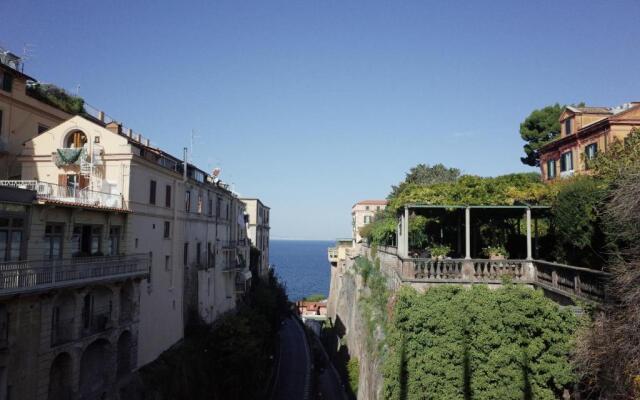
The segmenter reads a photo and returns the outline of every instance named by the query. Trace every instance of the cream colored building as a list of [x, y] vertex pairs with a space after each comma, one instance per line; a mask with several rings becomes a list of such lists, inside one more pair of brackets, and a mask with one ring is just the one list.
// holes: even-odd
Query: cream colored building
[[243, 198], [242, 201], [246, 206], [248, 217], [248, 235], [253, 245], [259, 252], [256, 271], [260, 276], [264, 276], [269, 271], [269, 243], [270, 221], [270, 208], [264, 205], [259, 199]]
[[21, 156], [23, 185], [35, 188], [40, 196], [62, 199], [82, 205], [125, 209], [128, 214], [123, 240], [130, 252], [148, 254], [151, 266], [149, 276], [143, 281], [140, 292], [140, 320], [138, 332], [138, 364], [143, 365], [153, 360], [183, 337], [184, 327], [189, 315], [198, 315], [210, 323], [216, 316], [233, 308], [248, 279], [248, 250], [242, 205], [235, 195], [222, 184], [189, 163], [185, 170], [183, 161], [151, 146], [147, 140], [114, 122], [105, 125], [77, 116], [27, 141]]
[[27, 83], [37, 81], [20, 71], [21, 59], [11, 53], [0, 48], [0, 179], [19, 178], [21, 170], [16, 158], [22, 151], [25, 142], [54, 126], [70, 118], [72, 115], [35, 98], [27, 88]]
[[353, 205], [352, 210], [352, 236], [354, 245], [359, 243], [363, 240], [359, 233], [359, 229], [372, 221], [376, 213], [377, 212], [385, 209], [388, 203], [388, 200], [363, 200]]

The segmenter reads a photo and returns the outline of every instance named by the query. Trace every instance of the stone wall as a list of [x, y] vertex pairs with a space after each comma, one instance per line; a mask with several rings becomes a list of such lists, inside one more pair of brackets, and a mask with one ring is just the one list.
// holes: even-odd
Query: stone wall
[[366, 322], [363, 318], [359, 304], [359, 300], [364, 288], [361, 277], [353, 269], [353, 260], [347, 260], [344, 264], [332, 268], [332, 275], [328, 309], [329, 315], [337, 329], [342, 342], [348, 346], [350, 357], [359, 359], [360, 370], [358, 400], [380, 400], [383, 381], [381, 370], [381, 361], [375, 352], [370, 351], [367, 342], [369, 334]]

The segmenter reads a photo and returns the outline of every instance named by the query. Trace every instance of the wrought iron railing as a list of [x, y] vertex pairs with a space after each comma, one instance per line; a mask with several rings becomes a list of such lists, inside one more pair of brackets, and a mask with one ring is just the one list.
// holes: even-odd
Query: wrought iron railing
[[0, 263], [0, 295], [34, 291], [57, 287], [68, 286], [112, 279], [122, 277], [146, 277], [149, 272], [149, 254], [134, 254], [133, 255], [113, 256], [80, 257], [76, 258], [18, 261]]
[[44, 200], [78, 204], [89, 206], [102, 207], [121, 209], [126, 208], [121, 195], [107, 193], [90, 190], [86, 188], [82, 189], [34, 180], [0, 180], [0, 186], [7, 186], [36, 191], [38, 198]]

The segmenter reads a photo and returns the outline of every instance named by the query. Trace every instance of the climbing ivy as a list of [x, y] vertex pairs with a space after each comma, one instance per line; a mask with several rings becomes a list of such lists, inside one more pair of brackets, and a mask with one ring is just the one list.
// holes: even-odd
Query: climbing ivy
[[568, 356], [571, 346], [570, 338], [576, 326], [576, 319], [569, 311], [562, 311], [538, 291], [509, 285], [501, 289], [491, 290], [483, 286], [476, 286], [470, 289], [454, 286], [432, 288], [422, 295], [410, 288], [403, 288], [398, 295], [387, 343], [390, 349], [384, 368], [384, 399], [458, 399], [471, 398], [479, 400], [500, 399], [557, 399], [574, 380]]

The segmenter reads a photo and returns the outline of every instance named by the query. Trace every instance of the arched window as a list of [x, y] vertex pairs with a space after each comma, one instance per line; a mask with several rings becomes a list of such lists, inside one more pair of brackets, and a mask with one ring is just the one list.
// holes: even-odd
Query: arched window
[[68, 353], [60, 353], [54, 360], [51, 366], [49, 378], [48, 400], [68, 400], [72, 398], [71, 379], [72, 368], [71, 366], [72, 362], [71, 357]]
[[109, 380], [108, 362], [109, 348], [109, 343], [103, 339], [98, 339], [87, 347], [82, 356], [80, 367], [80, 390], [81, 398], [99, 398], [106, 393]]
[[84, 146], [87, 142], [87, 137], [83, 132], [79, 131], [74, 131], [69, 133], [65, 141], [65, 148], [80, 148]]

